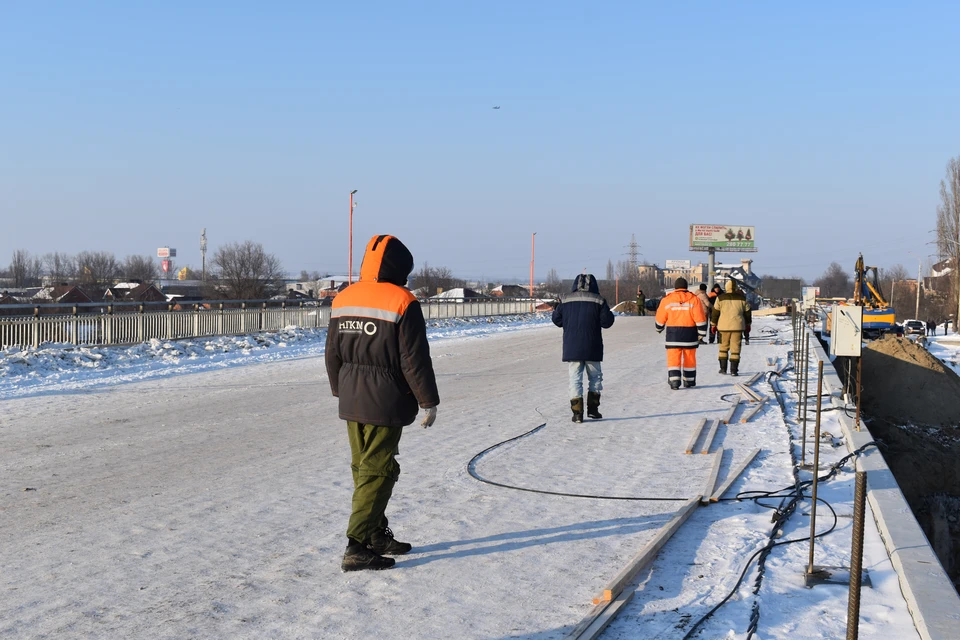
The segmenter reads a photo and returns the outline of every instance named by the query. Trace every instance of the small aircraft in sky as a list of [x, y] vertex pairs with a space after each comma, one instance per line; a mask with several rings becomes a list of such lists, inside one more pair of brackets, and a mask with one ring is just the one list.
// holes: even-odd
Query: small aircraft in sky
[[498, 110], [502, 107], [498, 106], [493, 106], [492, 109], [497, 110]]

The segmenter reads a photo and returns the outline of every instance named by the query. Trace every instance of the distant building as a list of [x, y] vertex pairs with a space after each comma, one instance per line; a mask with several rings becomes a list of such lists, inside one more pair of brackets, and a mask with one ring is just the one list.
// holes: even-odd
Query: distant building
[[955, 285], [954, 282], [955, 259], [952, 258], [938, 262], [931, 267], [931, 276], [923, 278], [923, 286], [925, 290], [946, 294], [952, 292]]
[[688, 268], [670, 269], [664, 269], [662, 272], [662, 286], [666, 288], [672, 288], [675, 280], [681, 277], [687, 280], [688, 284], [691, 288], [700, 283], [707, 283], [709, 275], [708, 269], [708, 265], [701, 263]]
[[530, 296], [528, 288], [513, 284], [502, 284], [490, 290], [490, 295], [496, 297], [519, 298], [525, 298]]
[[58, 285], [50, 287], [43, 287], [32, 297], [31, 302], [39, 304], [48, 304], [52, 303], [67, 304], [89, 303], [93, 301], [92, 296], [78, 286], [74, 285]]
[[105, 292], [102, 299], [109, 302], [163, 302], [167, 301], [167, 297], [154, 284], [134, 283], [121, 283], [108, 288]]

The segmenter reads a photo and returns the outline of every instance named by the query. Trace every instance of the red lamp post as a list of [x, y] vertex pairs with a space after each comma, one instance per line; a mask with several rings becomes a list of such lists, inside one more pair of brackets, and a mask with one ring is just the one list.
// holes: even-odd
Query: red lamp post
[[355, 206], [353, 196], [358, 191], [356, 189], [350, 192], [349, 201], [349, 239], [348, 262], [348, 285], [352, 283], [352, 266], [353, 244], [353, 235], [352, 230], [353, 212]]

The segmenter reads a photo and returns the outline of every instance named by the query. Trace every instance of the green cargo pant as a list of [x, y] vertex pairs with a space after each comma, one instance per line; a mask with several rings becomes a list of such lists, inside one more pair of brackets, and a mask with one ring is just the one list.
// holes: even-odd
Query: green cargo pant
[[351, 451], [351, 468], [355, 487], [352, 502], [352, 511], [347, 530], [347, 536], [361, 543], [367, 543], [374, 532], [387, 526], [385, 510], [400, 472], [400, 466], [395, 457], [399, 454], [398, 446], [402, 432], [401, 427], [386, 427], [349, 421], [347, 425]]
[[719, 358], [723, 360], [728, 358], [729, 351], [729, 360], [734, 361], [739, 361], [740, 357], [743, 331], [719, 331], [720, 338], [719, 341]]

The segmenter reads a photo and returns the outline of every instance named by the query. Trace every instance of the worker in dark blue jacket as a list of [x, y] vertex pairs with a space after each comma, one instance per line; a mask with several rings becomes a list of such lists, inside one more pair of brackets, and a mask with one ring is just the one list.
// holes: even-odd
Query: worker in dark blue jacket
[[612, 327], [615, 319], [607, 302], [599, 293], [597, 281], [592, 274], [581, 274], [575, 279], [572, 292], [564, 296], [553, 312], [552, 319], [555, 324], [563, 329], [563, 341], [562, 360], [569, 363], [569, 373], [572, 421], [580, 424], [583, 420], [583, 384], [582, 377], [585, 369], [588, 377], [587, 416], [593, 419], [602, 419], [599, 409], [602, 377], [603, 344], [601, 330]]

